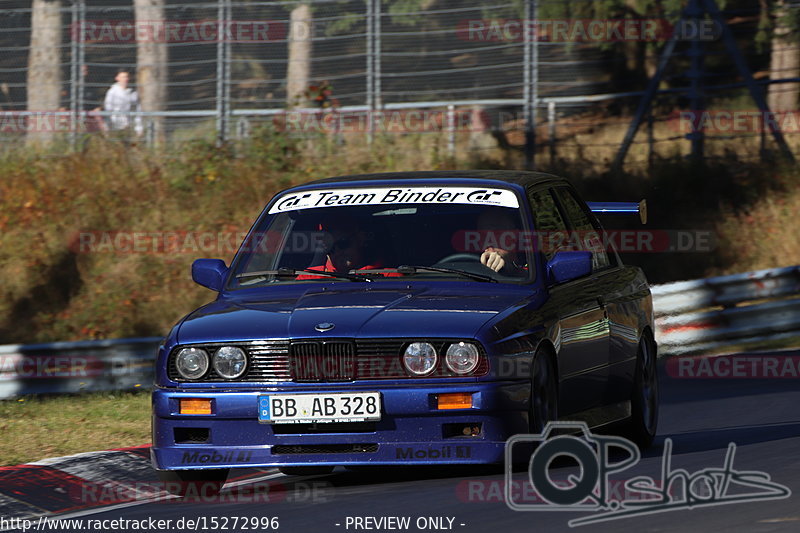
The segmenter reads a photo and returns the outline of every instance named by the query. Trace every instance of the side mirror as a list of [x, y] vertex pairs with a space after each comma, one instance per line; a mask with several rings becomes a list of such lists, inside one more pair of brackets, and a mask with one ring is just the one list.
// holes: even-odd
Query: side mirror
[[556, 253], [548, 262], [546, 266], [548, 278], [550, 282], [555, 284], [567, 282], [590, 274], [592, 270], [592, 259], [591, 252], [587, 251], [562, 251]]
[[195, 283], [217, 292], [222, 290], [223, 283], [228, 272], [228, 268], [223, 260], [217, 259], [196, 259], [192, 265], [192, 278]]

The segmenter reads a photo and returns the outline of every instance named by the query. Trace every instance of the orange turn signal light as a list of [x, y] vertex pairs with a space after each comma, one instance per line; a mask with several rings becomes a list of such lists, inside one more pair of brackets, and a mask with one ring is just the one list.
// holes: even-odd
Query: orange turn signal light
[[211, 401], [210, 399], [180, 399], [179, 404], [179, 410], [180, 414], [212, 414]]
[[445, 409], [463, 409], [472, 408], [472, 393], [445, 393], [438, 396], [438, 409], [442, 410]]

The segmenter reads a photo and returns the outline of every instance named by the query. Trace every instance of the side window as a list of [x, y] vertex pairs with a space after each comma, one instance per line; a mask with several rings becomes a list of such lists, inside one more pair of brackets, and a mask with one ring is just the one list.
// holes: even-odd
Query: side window
[[581, 248], [592, 252], [592, 262], [594, 271], [608, 267], [610, 262], [597, 227], [593, 225], [584, 205], [569, 188], [561, 187], [556, 190], [559, 200], [571, 225], [571, 229], [577, 233], [571, 239], [581, 244]]
[[537, 238], [537, 244], [544, 254], [547, 260], [551, 259], [558, 249], [559, 244], [565, 241], [567, 227], [557, 207], [555, 200], [550, 191], [546, 190], [540, 190], [528, 194], [533, 212], [533, 216]]

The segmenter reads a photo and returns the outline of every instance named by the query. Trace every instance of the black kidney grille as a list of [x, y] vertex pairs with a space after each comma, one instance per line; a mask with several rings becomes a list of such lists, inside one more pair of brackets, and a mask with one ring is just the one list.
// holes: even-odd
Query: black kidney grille
[[355, 354], [354, 343], [347, 341], [320, 341], [318, 342], [295, 342], [291, 344], [290, 357], [290, 369], [293, 380], [297, 382], [334, 382], [351, 381], [355, 379]]

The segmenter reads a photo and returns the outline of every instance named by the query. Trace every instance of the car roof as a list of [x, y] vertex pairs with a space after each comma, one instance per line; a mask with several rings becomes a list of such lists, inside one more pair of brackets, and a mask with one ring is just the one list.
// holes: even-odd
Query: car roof
[[544, 183], [568, 183], [565, 178], [541, 172], [513, 170], [451, 170], [447, 171], [422, 171], [400, 172], [389, 172], [365, 174], [345, 175], [322, 179], [309, 182], [303, 185], [330, 184], [352, 182], [356, 181], [389, 180], [407, 181], [441, 179], [479, 179], [500, 181], [520, 186], [527, 189]]

